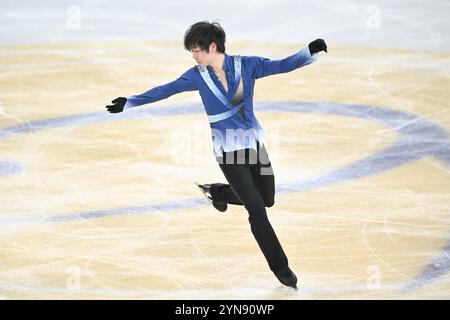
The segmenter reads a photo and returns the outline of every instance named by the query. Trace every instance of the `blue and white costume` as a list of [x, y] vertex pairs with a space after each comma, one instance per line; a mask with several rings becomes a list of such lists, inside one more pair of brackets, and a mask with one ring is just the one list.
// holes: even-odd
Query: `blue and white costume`
[[228, 93], [211, 67], [196, 66], [189, 69], [176, 80], [161, 86], [153, 88], [142, 94], [128, 97], [125, 109], [159, 101], [181, 92], [198, 90], [210, 122], [214, 151], [216, 157], [222, 156], [223, 152], [228, 152], [246, 148], [257, 149], [257, 140], [261, 145], [264, 141], [264, 131], [255, 116], [253, 108], [253, 100], [255, 80], [270, 75], [289, 72], [312, 63], [316, 60], [316, 55], [311, 55], [307, 47], [288, 57], [280, 60], [270, 60], [265, 58], [253, 56], [230, 56], [225, 53], [224, 68], [228, 86]]

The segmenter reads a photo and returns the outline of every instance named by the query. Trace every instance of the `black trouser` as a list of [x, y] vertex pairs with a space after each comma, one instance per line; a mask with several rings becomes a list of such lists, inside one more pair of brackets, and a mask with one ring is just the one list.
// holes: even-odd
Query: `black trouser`
[[216, 183], [211, 185], [211, 195], [214, 201], [224, 202], [229, 204], [244, 205], [248, 212], [251, 230], [270, 267], [271, 270], [275, 272], [287, 266], [288, 260], [274, 231], [268, 219], [265, 207], [270, 207], [274, 205], [275, 184], [273, 171], [264, 146], [258, 146], [258, 153], [251, 149], [247, 149], [223, 154], [223, 158], [217, 158], [220, 166], [229, 184]]

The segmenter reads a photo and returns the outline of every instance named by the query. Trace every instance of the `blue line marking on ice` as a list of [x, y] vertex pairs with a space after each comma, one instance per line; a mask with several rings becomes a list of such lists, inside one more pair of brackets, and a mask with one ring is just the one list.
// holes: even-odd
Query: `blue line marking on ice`
[[23, 172], [24, 170], [22, 166], [22, 165], [12, 161], [0, 161], [0, 177], [3, 176], [7, 176], [19, 174]]

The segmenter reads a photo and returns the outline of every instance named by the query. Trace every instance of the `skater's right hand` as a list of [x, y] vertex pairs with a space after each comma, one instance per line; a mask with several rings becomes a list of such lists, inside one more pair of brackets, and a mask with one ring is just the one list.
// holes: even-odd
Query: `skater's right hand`
[[112, 101], [113, 105], [107, 105], [106, 108], [110, 113], [118, 113], [122, 112], [127, 101], [127, 98], [123, 97], [119, 97], [113, 100]]

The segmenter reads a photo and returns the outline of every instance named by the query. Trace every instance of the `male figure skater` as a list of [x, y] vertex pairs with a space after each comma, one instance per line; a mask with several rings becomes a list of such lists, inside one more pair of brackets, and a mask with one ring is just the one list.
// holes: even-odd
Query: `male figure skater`
[[272, 271], [282, 284], [296, 288], [297, 278], [288, 265], [288, 260], [276, 235], [268, 219], [265, 207], [273, 207], [275, 190], [274, 176], [264, 143], [264, 132], [255, 116], [253, 108], [253, 99], [255, 80], [270, 75], [289, 72], [314, 62], [316, 54], [327, 49], [326, 43], [321, 39], [314, 40], [306, 47], [286, 58], [279, 60], [272, 60], [255, 56], [231, 56], [225, 53], [225, 45], [226, 35], [219, 23], [203, 21], [196, 23], [189, 27], [184, 36], [184, 48], [192, 53], [197, 65], [189, 69], [176, 80], [149, 90], [141, 94], [128, 97], [119, 97], [113, 100], [111, 105], [106, 106], [109, 112], [118, 113], [126, 109], [158, 101], [180, 92], [198, 90], [200, 94], [211, 128], [214, 152], [218, 163], [229, 184], [218, 183], [199, 185], [202, 191], [208, 195], [216, 209], [222, 212], [227, 211], [227, 204], [244, 205], [248, 212], [251, 230]]

